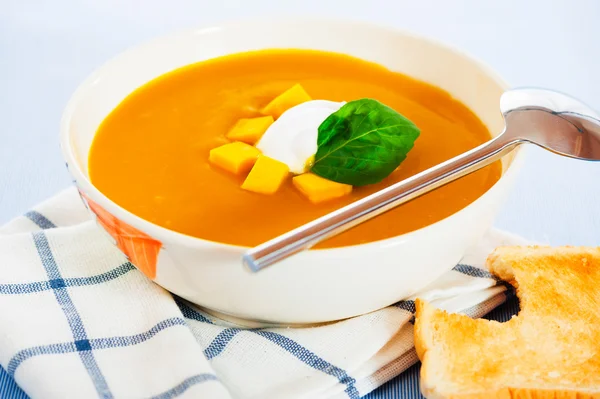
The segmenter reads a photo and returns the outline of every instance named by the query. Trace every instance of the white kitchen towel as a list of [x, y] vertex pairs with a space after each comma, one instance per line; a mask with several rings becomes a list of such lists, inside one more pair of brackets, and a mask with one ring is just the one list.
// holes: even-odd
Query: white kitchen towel
[[[154, 284], [134, 268], [98, 228], [82, 204], [75, 189], [69, 189], [44, 203], [0, 229], [0, 364], [32, 398], [38, 398], [278, 398], [359, 398], [401, 373], [417, 361], [413, 345], [413, 323], [414, 301], [410, 299], [362, 316], [313, 328], [263, 328], [245, 329], [212, 317]], [[486, 256], [495, 246], [522, 243], [517, 237], [495, 231], [490, 233], [453, 269], [418, 295], [445, 309], [480, 317], [505, 301], [510, 292], [483, 268]]]

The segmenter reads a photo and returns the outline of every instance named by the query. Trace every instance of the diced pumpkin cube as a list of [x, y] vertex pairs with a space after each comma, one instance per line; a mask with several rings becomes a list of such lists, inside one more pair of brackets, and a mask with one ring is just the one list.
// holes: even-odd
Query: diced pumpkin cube
[[321, 177], [311, 173], [306, 173], [294, 177], [293, 182], [294, 186], [313, 203], [318, 203], [338, 198], [350, 194], [352, 190], [352, 185], [335, 182]]
[[259, 140], [268, 128], [274, 121], [273, 116], [269, 115], [268, 116], [253, 118], [245, 118], [239, 119], [232, 129], [228, 132], [227, 137], [232, 140], [241, 141], [253, 145]]
[[264, 155], [260, 155], [251, 171], [242, 185], [242, 189], [264, 194], [274, 194], [281, 186], [289, 174], [289, 168], [286, 164]]
[[300, 84], [296, 84], [274, 99], [262, 109], [261, 113], [265, 115], [270, 115], [277, 119], [283, 112], [292, 107], [311, 100], [311, 98]]
[[252, 168], [261, 152], [253, 146], [242, 142], [233, 142], [210, 150], [209, 161], [215, 165], [220, 167], [232, 173], [237, 174], [247, 173]]

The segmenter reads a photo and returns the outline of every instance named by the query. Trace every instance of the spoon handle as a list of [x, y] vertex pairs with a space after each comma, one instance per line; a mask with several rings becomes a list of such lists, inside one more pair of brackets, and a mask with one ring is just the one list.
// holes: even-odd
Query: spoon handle
[[508, 138], [506, 134], [501, 134], [495, 138], [469, 151], [379, 191], [264, 243], [247, 251], [243, 256], [243, 261], [252, 271], [257, 272], [300, 251], [308, 249], [321, 241], [325, 240], [434, 189], [475, 171], [501, 158], [522, 142]]

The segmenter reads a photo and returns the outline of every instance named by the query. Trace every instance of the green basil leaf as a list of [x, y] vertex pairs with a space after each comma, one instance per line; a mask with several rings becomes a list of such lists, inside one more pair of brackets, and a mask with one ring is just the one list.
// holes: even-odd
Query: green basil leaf
[[311, 172], [330, 180], [355, 186], [362, 186], [379, 182], [393, 172], [407, 156], [421, 132], [415, 124], [391, 108], [373, 99], [360, 99], [349, 102], [328, 117], [318, 128], [318, 146]]

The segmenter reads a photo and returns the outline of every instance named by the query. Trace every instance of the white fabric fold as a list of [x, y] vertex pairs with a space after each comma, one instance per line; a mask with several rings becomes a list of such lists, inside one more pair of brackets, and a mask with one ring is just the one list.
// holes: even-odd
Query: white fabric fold
[[[417, 361], [413, 345], [413, 298], [369, 314], [317, 327], [245, 329], [214, 318], [157, 286], [137, 271], [113, 245], [91, 219], [74, 189], [68, 189], [0, 229], [0, 364], [32, 398], [175, 398], [359, 398], [401, 373]], [[497, 245], [524, 244], [523, 239], [493, 230], [468, 253], [459, 265], [417, 295], [444, 309], [480, 317], [505, 301], [508, 290], [484, 269], [485, 256]]]

